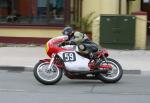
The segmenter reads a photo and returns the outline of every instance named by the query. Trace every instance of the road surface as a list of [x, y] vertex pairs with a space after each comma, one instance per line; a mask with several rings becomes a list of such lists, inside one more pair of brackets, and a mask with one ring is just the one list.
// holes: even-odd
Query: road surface
[[120, 82], [119, 82], [115, 84], [107, 84], [100, 82], [102, 81], [94, 80], [95, 81], [89, 80], [71, 80], [63, 76], [62, 80], [58, 83], [55, 85], [49, 85], [49, 86], [41, 84], [37, 81], [35, 79], [32, 72], [13, 71], [5, 70], [0, 70], [0, 103], [149, 103], [150, 101], [150, 75], [130, 75], [125, 74]]

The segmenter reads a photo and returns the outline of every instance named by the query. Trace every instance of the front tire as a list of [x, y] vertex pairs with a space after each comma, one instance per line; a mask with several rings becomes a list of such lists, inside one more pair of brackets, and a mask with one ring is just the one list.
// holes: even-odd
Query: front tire
[[123, 72], [121, 65], [115, 60], [111, 58], [107, 58], [107, 62], [103, 61], [101, 64], [101, 65], [104, 64], [108, 64], [112, 66], [112, 69], [108, 71], [108, 72], [103, 74], [103, 73], [100, 74], [100, 78], [99, 79], [105, 83], [116, 83], [117, 82], [122, 78]]
[[47, 62], [39, 61], [34, 67], [33, 74], [34, 72], [34, 78], [35, 76], [36, 80], [43, 84], [47, 85], [51, 85], [55, 84], [61, 80], [62, 76], [62, 69], [58, 68], [54, 63], [48, 71], [49, 63]]

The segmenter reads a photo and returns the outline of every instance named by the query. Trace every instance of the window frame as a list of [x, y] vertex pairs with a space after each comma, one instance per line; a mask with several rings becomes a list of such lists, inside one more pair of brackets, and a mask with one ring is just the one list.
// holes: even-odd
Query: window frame
[[[41, 23], [37, 24], [39, 23], [35, 24], [30, 24], [16, 23], [0, 23], [0, 28], [7, 28], [5, 27], [12, 28], [59, 28], [60, 27], [61, 28], [70, 23], [70, 15], [71, 17], [70, 10], [70, 0], [64, 0], [64, 22], [61, 24], [39, 24]], [[32, 7], [29, 8], [32, 10], [33, 10]], [[29, 1], [32, 2], [33, 2], [33, 1], [34, 0]], [[35, 0], [34, 3], [36, 1], [37, 3], [37, 0]], [[32, 5], [33, 4], [29, 5], [32, 6]], [[36, 7], [35, 9], [37, 9]], [[31, 11], [33, 12], [35, 11]]]

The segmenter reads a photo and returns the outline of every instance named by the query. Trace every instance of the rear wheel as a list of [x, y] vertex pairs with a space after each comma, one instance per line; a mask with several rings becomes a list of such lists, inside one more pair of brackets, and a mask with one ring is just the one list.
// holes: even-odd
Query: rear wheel
[[46, 85], [50, 85], [55, 84], [60, 81], [60, 80], [62, 77], [62, 69], [59, 69], [55, 64], [51, 64], [53, 65], [49, 68], [51, 69], [48, 69], [49, 65], [49, 63], [47, 62], [40, 61], [35, 65], [34, 69], [33, 74], [34, 72], [34, 77], [41, 83]]
[[113, 68], [111, 69], [106, 73], [102, 73], [100, 74], [100, 78], [99, 79], [104, 82], [107, 83], [116, 83], [117, 82], [122, 78], [123, 72], [121, 65], [115, 60], [110, 58], [107, 58], [107, 63], [106, 61], [102, 61], [101, 65], [103, 65], [107, 64], [111, 66]]

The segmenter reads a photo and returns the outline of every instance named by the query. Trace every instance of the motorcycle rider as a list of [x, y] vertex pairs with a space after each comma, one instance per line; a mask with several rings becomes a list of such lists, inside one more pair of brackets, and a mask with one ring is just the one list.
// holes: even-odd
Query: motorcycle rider
[[68, 37], [68, 41], [67, 39], [64, 43], [66, 46], [67, 44], [70, 45], [68, 44], [73, 45], [77, 45], [80, 53], [87, 55], [91, 58], [89, 59], [93, 59], [94, 57], [94, 52], [97, 52], [98, 50], [98, 45], [91, 41], [86, 34], [82, 33], [78, 31], [75, 31], [72, 27], [68, 26], [66, 27], [65, 27], [63, 31], [63, 35], [67, 35]]

